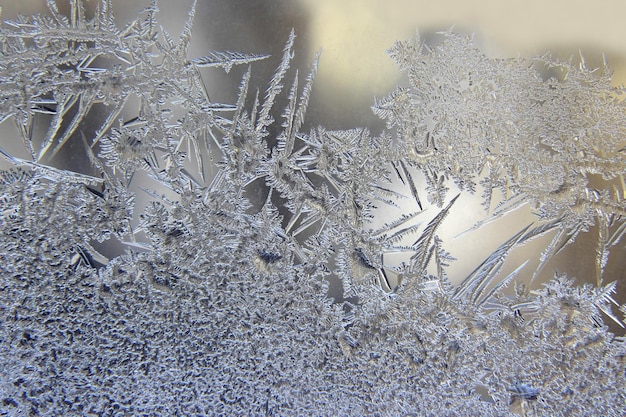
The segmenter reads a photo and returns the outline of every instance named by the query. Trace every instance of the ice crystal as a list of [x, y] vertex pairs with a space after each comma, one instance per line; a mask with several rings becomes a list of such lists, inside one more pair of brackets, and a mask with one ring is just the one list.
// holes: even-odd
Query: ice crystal
[[[318, 63], [316, 58], [303, 82], [292, 66], [296, 35], [290, 33], [277, 69], [262, 95], [251, 83], [254, 63], [266, 55], [215, 50], [197, 58], [188, 58], [194, 8], [177, 41], [158, 27], [156, 2], [123, 29], [116, 27], [109, 0], [103, 0], [90, 19], [79, 0], [71, 0], [67, 17], [49, 0], [50, 14], [19, 18], [5, 23], [0, 34], [0, 121], [13, 124], [29, 158], [20, 158], [1, 148], [1, 155], [15, 167], [0, 173], [0, 411], [10, 415], [617, 415], [626, 403], [626, 344], [607, 330], [606, 318], [621, 324], [613, 295], [616, 285], [574, 286], [571, 278], [558, 274], [540, 289], [516, 283], [514, 292], [503, 293], [527, 263], [502, 276], [503, 261], [512, 250], [536, 237], [556, 233], [540, 259], [539, 268], [593, 218], [599, 219], [597, 268], [601, 272], [624, 233], [622, 194], [590, 186], [590, 176], [601, 174], [608, 187], [623, 181], [623, 109], [607, 79], [569, 66], [567, 80], [544, 80], [525, 62], [488, 60], [461, 37], [451, 34], [433, 52], [411, 42], [396, 44], [391, 54], [410, 75], [411, 88], [401, 88], [373, 107], [389, 124], [389, 130], [376, 136], [364, 128], [336, 131], [318, 127], [302, 132]], [[447, 196], [447, 178], [452, 176], [461, 192], [474, 192], [481, 174], [488, 206], [493, 188], [501, 188], [508, 197], [529, 200], [543, 220], [517, 231], [456, 286], [448, 280], [446, 268], [453, 261], [437, 231], [455, 209], [460, 195]], [[213, 103], [203, 83], [201, 68], [229, 70], [247, 64], [235, 103]], [[70, 148], [83, 154], [89, 168], [57, 167], [52, 161]], [[401, 201], [412, 201], [415, 210], [381, 221], [380, 209], [399, 209]], [[417, 176], [426, 178], [426, 195], [440, 210], [427, 206]], [[405, 262], [391, 267], [387, 257], [405, 255]], [[135, 203], [136, 191], [150, 198], [145, 207]], [[135, 185], [141, 175], [152, 182]]]
[[[521, 196], [535, 207], [540, 217], [549, 219], [562, 218], [567, 227], [586, 222], [599, 213], [605, 215], [624, 215], [624, 202], [621, 183], [626, 168], [624, 152], [626, 123], [622, 88], [612, 87], [608, 65], [600, 69], [588, 69], [583, 59], [578, 66], [546, 56], [529, 61], [525, 59], [490, 59], [473, 46], [471, 38], [446, 32], [441, 43], [430, 49], [421, 39], [396, 43], [389, 52], [402, 69], [408, 72], [410, 86], [399, 88], [387, 98], [378, 101], [373, 108], [397, 133], [414, 163], [445, 178], [451, 177], [459, 188], [475, 192], [477, 178], [481, 173], [486, 208], [490, 206], [494, 189], [500, 189], [508, 199]], [[445, 189], [436, 175], [428, 175], [431, 202], [441, 203]], [[539, 69], [548, 69], [562, 76], [546, 78]]]

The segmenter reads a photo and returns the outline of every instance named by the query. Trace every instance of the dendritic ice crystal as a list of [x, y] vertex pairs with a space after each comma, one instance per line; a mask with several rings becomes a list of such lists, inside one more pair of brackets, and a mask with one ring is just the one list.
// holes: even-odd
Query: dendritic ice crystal
[[[304, 78], [291, 68], [296, 34], [289, 35], [278, 68], [261, 92], [252, 80], [255, 63], [267, 55], [214, 50], [201, 57], [188, 57], [195, 6], [177, 39], [158, 26], [156, 2], [122, 29], [113, 20], [111, 0], [102, 0], [91, 14], [81, 0], [71, 0], [65, 9], [48, 0], [49, 13], [5, 21], [0, 32], [0, 120], [14, 136], [2, 138], [1, 155], [13, 167], [0, 173], [0, 416], [252, 415], [617, 416], [626, 413], [626, 340], [609, 332], [607, 322], [622, 326], [624, 309], [613, 299], [616, 283], [603, 283], [603, 271], [611, 250], [623, 249], [626, 129], [622, 91], [611, 86], [609, 74], [549, 58], [501, 60], [487, 58], [465, 37], [446, 31], [440, 44], [427, 46], [420, 39], [397, 43], [389, 52], [408, 75], [408, 84], [374, 103], [373, 111], [387, 122], [387, 129], [377, 136], [363, 128], [335, 131], [317, 127], [302, 132], [317, 67], [317, 59]], [[515, 232], [458, 285], [449, 281], [445, 268], [453, 261], [437, 231], [453, 213], [460, 194], [482, 190], [486, 209], [496, 218], [526, 203], [534, 209], [538, 222]], [[590, 227], [598, 227], [597, 285], [575, 286], [573, 278], [561, 273], [539, 288], [514, 280], [526, 263], [503, 276], [503, 261], [514, 248], [540, 236], [553, 235], [538, 268]], [[235, 103], [215, 103], [203, 78], [207, 71], [229, 70], [246, 65]], [[381, 221], [380, 209], [397, 207], [409, 199], [416, 209]], [[85, 160], [71, 166], [59, 159], [68, 152]], [[386, 259], [401, 253], [406, 261], [391, 267]], [[503, 201], [493, 209], [494, 191]]]

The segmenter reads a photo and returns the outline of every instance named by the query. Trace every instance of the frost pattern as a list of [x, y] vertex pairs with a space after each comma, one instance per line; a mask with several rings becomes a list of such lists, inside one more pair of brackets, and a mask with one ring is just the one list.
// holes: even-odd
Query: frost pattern
[[[396, 126], [400, 137], [406, 141], [415, 162], [452, 177], [461, 189], [475, 190], [475, 176], [485, 170], [485, 199], [488, 207], [493, 189], [500, 188], [506, 196], [523, 194], [535, 205], [542, 208], [543, 217], [558, 217], [565, 214], [571, 223], [582, 220], [597, 210], [624, 215], [623, 197], [618, 187], [612, 187], [611, 181], [618, 180], [625, 174], [624, 137], [626, 126], [624, 119], [623, 89], [612, 87], [608, 65], [599, 70], [587, 69], [583, 60], [579, 67], [546, 56], [530, 61], [523, 59], [489, 59], [472, 46], [471, 38], [445, 32], [442, 43], [430, 50], [418, 37], [415, 41], [397, 42], [389, 52], [403, 70], [408, 71], [410, 88], [401, 88], [374, 106], [375, 111], [385, 118], [390, 126]], [[591, 175], [598, 175], [607, 182], [606, 191], [589, 184]], [[561, 74], [560, 79], [553, 75], [545, 81], [536, 66]], [[440, 190], [433, 186], [431, 201], [441, 201]]]
[[[187, 58], [194, 8], [177, 41], [156, 27], [156, 2], [122, 31], [115, 26], [110, 1], [102, 1], [93, 18], [87, 18], [81, 1], [73, 0], [67, 17], [49, 0], [50, 16], [21, 17], [5, 24], [0, 33], [0, 120], [13, 123], [31, 159], [22, 159], [0, 151], [16, 167], [0, 174], [0, 276], [0, 409], [8, 415], [613, 415], [625, 404], [626, 342], [607, 331], [605, 317], [620, 323], [612, 308], [615, 284], [577, 287], [563, 274], [536, 291], [516, 283], [513, 295], [500, 293], [526, 264], [504, 277], [499, 274], [504, 259], [513, 248], [548, 232], [558, 231], [543, 256], [553, 254], [575, 234], [575, 225], [601, 218], [598, 265], [601, 271], [610, 250], [624, 235], [623, 202], [617, 194], [590, 189], [587, 176], [601, 173], [607, 183], [623, 180], [622, 106], [611, 97], [607, 76], [595, 78], [586, 70], [572, 71], [567, 81], [545, 81], [520, 61], [488, 61], [459, 36], [447, 34], [445, 43], [430, 54], [411, 43], [398, 43], [391, 53], [410, 75], [411, 89], [400, 89], [373, 107], [394, 129], [375, 137], [366, 129], [301, 131], [317, 67], [317, 59], [304, 79], [290, 72], [296, 34], [289, 35], [279, 66], [263, 94], [251, 92], [251, 66], [244, 74], [235, 104], [213, 103], [204, 87], [199, 68], [250, 65], [265, 55], [214, 51], [201, 58]], [[453, 177], [461, 190], [474, 191], [476, 176], [485, 171], [486, 202], [493, 188], [532, 200], [547, 221], [528, 226], [512, 236], [456, 287], [447, 280], [446, 266], [453, 261], [436, 232], [458, 201], [446, 195], [446, 177]], [[81, 146], [92, 168], [87, 174], [55, 167], [51, 161], [68, 146]], [[149, 205], [135, 214], [134, 178], [146, 174], [152, 181]], [[377, 208], [394, 207], [409, 198], [417, 209], [375, 226]], [[427, 178], [429, 201], [442, 207], [436, 214], [426, 208], [414, 179], [417, 170]], [[125, 247], [124, 254], [107, 259], [100, 247], [117, 242]], [[405, 253], [408, 261], [393, 269], [386, 264], [387, 255]], [[105, 110], [95, 127], [84, 127], [96, 110]], [[341, 295], [329, 297], [330, 282], [341, 282]], [[137, 113], [127, 121], [120, 115], [130, 107]], [[539, 189], [537, 178], [555, 180]], [[36, 124], [49, 126], [37, 139]]]

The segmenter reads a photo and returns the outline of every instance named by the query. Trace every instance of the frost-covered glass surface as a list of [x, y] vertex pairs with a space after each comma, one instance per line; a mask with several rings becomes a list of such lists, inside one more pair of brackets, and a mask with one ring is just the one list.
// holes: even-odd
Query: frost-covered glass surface
[[[447, 30], [430, 43], [418, 38], [396, 42], [389, 53], [408, 77], [402, 86], [371, 103], [384, 128], [329, 129], [306, 121], [319, 59], [300, 68], [295, 33], [287, 34], [273, 74], [265, 80], [255, 76], [255, 68], [271, 58], [263, 51], [216, 49], [190, 52], [195, 4], [179, 35], [172, 35], [158, 24], [156, 2], [125, 25], [114, 20], [111, 1], [92, 4], [74, 0], [65, 8], [50, 0], [47, 13], [5, 20], [0, 33], [0, 119], [4, 130], [0, 152], [8, 168], [0, 173], [0, 408], [2, 415], [621, 415], [626, 401], [626, 343], [622, 331], [625, 309], [614, 298], [617, 284], [607, 266], [624, 256], [626, 118], [621, 88], [612, 87], [609, 68], [594, 69], [546, 56], [533, 59], [491, 59], [474, 47], [471, 39]], [[477, 242], [488, 225], [530, 207], [534, 222], [509, 230], [500, 245], [461, 276], [449, 276], [455, 261], [443, 232], [474, 193], [483, 203], [483, 219], [468, 231]], [[596, 234], [591, 260], [596, 274], [583, 286], [570, 273], [556, 272], [543, 284], [538, 278], [554, 258], [591, 232]], [[241, 73], [231, 97], [214, 81]], [[516, 249], [534, 243], [542, 248], [520, 261]]]

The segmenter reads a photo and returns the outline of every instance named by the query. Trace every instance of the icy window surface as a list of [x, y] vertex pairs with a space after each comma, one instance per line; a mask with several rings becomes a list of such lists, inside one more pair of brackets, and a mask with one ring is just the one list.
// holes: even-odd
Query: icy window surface
[[[545, 56], [534, 59], [490, 59], [473, 46], [472, 39], [447, 31], [435, 46], [418, 39], [396, 42], [389, 53], [408, 77], [405, 85], [372, 103], [373, 112], [388, 124], [380, 134], [361, 127], [333, 130], [305, 124], [319, 59], [296, 71], [297, 34], [289, 34], [272, 77], [262, 82], [254, 76], [255, 66], [271, 57], [261, 52], [214, 50], [197, 57], [190, 52], [195, 3], [179, 36], [172, 36], [158, 24], [156, 2], [122, 28], [112, 15], [112, 1], [58, 3], [48, 0], [48, 13], [5, 20], [0, 31], [0, 122], [12, 135], [2, 138], [0, 153], [8, 168], [0, 172], [0, 415], [109, 415], [620, 415], [626, 403], [626, 340], [608, 329], [622, 329], [626, 308], [614, 300], [617, 283], [604, 279], [609, 258], [624, 253], [626, 121], [622, 90], [612, 86], [608, 67], [596, 70]], [[453, 280], [447, 270], [455, 261], [440, 234], [464, 196], [479, 193], [487, 219], [471, 230], [479, 236], [484, 224], [530, 205], [535, 222], [514, 231], [471, 272]], [[573, 276], [558, 272], [544, 285], [533, 279], [555, 257], [590, 229], [598, 233], [593, 255], [595, 285], [577, 285]], [[207, 74], [232, 71], [244, 67], [231, 103], [214, 102]], [[534, 258], [505, 264], [517, 248], [532, 242], [545, 245]]]

